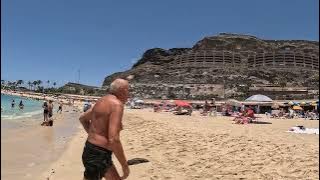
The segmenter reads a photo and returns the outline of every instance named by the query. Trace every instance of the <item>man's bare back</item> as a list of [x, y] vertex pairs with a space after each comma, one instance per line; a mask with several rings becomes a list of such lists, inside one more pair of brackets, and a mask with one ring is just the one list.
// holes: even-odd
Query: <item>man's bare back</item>
[[[109, 129], [109, 123], [110, 117], [114, 111], [113, 112], [113, 108], [120, 108], [123, 114], [123, 104], [113, 95], [106, 95], [97, 101], [97, 102], [92, 108], [91, 117], [92, 115], [91, 121], [89, 125], [88, 136], [88, 141], [94, 144], [107, 149], [112, 150], [112, 147], [110, 147], [108, 139]], [[122, 128], [122, 124], [121, 122], [119, 129], [120, 131]]]
[[124, 179], [128, 177], [129, 173], [129, 169], [120, 138], [120, 132], [122, 129], [122, 119], [124, 107], [124, 103], [127, 101], [129, 93], [129, 85], [127, 81], [122, 79], [117, 79], [111, 83], [110, 87], [109, 94], [98, 100], [95, 105], [81, 115], [79, 119], [84, 128], [88, 134], [88, 138], [83, 151], [82, 160], [85, 167], [84, 177], [87, 179], [100, 179], [103, 177], [106, 179], [114, 179], [118, 180], [120, 177], [112, 161], [112, 152], [115, 155], [122, 167], [123, 175], [121, 179]]

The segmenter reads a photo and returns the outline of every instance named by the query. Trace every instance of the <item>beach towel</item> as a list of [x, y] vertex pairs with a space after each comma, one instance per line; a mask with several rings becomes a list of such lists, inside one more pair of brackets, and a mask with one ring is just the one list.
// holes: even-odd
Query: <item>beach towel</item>
[[287, 131], [285, 132], [298, 133], [313, 134], [319, 134], [319, 128], [306, 128], [303, 126], [294, 126], [296, 127], [292, 127]]

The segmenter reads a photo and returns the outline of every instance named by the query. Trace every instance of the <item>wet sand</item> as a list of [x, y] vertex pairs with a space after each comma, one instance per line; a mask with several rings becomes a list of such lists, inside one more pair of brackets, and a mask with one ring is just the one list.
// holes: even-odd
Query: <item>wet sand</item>
[[42, 115], [38, 115], [31, 118], [12, 120], [1, 120], [1, 169], [2, 171], [1, 178], [10, 180], [23, 179], [35, 179], [39, 178], [41, 173], [48, 168], [50, 164], [60, 157], [62, 153], [66, 148], [70, 140], [79, 129], [79, 123], [78, 121], [79, 113], [74, 111], [73, 108], [67, 107], [62, 114], [54, 114], [54, 127], [48, 127], [40, 126], [43, 119]]
[[[319, 121], [302, 120], [298, 119], [285, 120], [261, 118], [260, 121], [267, 123], [242, 125], [232, 124], [231, 117], [202, 117], [196, 112], [191, 116], [176, 116], [169, 113], [155, 113], [148, 109], [142, 110], [125, 110], [124, 127], [121, 136], [124, 148], [128, 159], [137, 158], [146, 158], [151, 162], [130, 166], [131, 173], [128, 180], [170, 179], [174, 180], [205, 179], [285, 179], [319, 179], [319, 135], [297, 134], [285, 132], [291, 127], [297, 125], [303, 125], [309, 128], [319, 128]], [[47, 178], [56, 180], [67, 179], [82, 179], [83, 169], [81, 158], [84, 143], [87, 136], [82, 128], [72, 139], [67, 149], [42, 175], [39, 179]], [[115, 164], [119, 167], [117, 160], [113, 156]]]

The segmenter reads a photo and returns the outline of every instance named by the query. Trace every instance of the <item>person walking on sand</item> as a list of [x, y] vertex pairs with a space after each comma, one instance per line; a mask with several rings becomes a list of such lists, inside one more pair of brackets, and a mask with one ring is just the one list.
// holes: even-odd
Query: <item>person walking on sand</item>
[[[81, 115], [79, 119], [85, 130], [89, 134], [85, 144], [82, 156], [82, 161], [85, 168], [84, 175], [84, 179], [89, 180], [97, 179], [102, 179], [103, 177], [108, 180], [110, 179], [115, 180], [126, 179], [129, 175], [129, 168], [120, 138], [120, 132], [122, 129], [122, 118], [125, 104], [128, 98], [129, 91], [128, 90], [129, 86], [128, 81], [121, 79], [116, 79], [111, 83], [109, 93], [97, 101], [95, 105]], [[112, 152], [120, 163], [122, 167], [123, 175], [124, 176], [120, 177], [112, 161]]]
[[60, 102], [57, 113], [60, 111], [60, 115], [62, 112], [62, 106], [63, 106], [62, 102]]

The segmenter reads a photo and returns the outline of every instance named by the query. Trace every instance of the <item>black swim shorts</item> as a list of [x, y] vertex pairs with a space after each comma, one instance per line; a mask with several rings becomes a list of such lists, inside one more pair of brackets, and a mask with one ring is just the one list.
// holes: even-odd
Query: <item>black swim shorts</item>
[[113, 165], [112, 158], [112, 151], [103, 148], [95, 145], [87, 141], [86, 141], [82, 156], [82, 161], [85, 168], [84, 177], [88, 180], [100, 180], [111, 166]]

